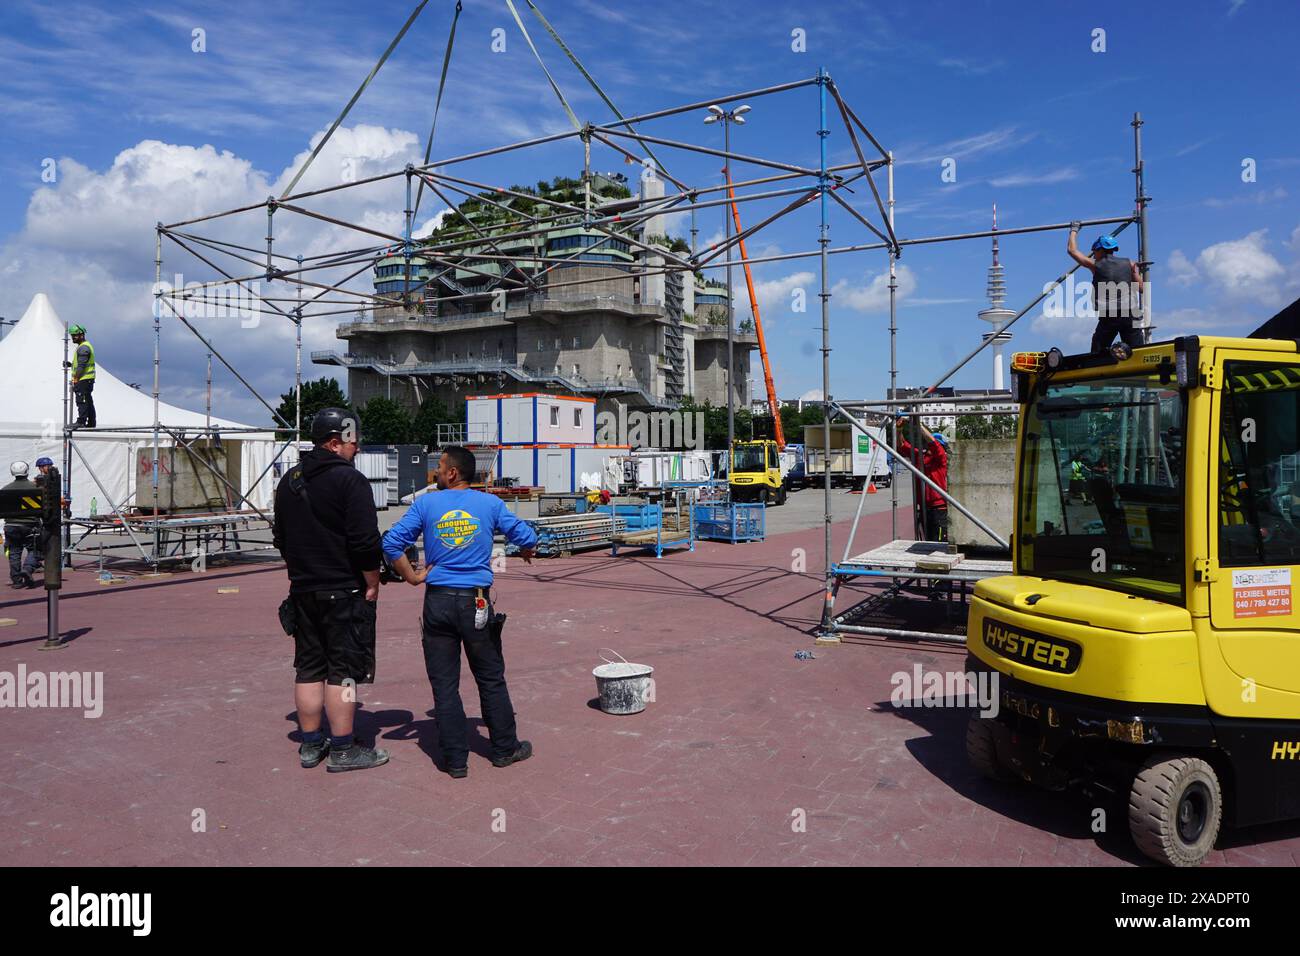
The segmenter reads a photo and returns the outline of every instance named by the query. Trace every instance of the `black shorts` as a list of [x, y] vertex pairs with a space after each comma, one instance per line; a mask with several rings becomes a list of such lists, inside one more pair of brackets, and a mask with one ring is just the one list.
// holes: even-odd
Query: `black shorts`
[[347, 678], [358, 684], [374, 682], [377, 605], [365, 600], [362, 591], [340, 591], [316, 591], [292, 594], [297, 620], [294, 663], [296, 683], [314, 683], [324, 681], [333, 685], [342, 685]]

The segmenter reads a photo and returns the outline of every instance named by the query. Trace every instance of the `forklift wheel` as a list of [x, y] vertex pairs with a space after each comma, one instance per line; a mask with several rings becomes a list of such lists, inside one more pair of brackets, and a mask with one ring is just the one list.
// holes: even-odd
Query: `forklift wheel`
[[1210, 764], [1197, 757], [1156, 757], [1149, 758], [1136, 775], [1129, 795], [1129, 824], [1134, 842], [1142, 852], [1153, 859], [1171, 866], [1196, 866], [1203, 862], [1213, 848], [1219, 831], [1222, 811], [1222, 792], [1218, 778]]
[[768, 505], [769, 497], [769, 490], [767, 487], [763, 487], [759, 492], [755, 500], [760, 503], [765, 507]]
[[781, 506], [785, 504], [787, 495], [786, 489], [784, 485], [782, 485], [777, 489], [776, 496], [776, 505]]
[[969, 762], [980, 775], [988, 779], [999, 782], [1008, 782], [1018, 779], [1015, 775], [998, 762], [992, 727], [988, 721], [976, 715], [969, 719], [966, 736], [966, 751]]

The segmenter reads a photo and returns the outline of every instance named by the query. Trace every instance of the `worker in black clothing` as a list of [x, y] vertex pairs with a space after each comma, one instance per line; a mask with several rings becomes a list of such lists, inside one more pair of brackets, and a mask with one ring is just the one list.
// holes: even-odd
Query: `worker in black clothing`
[[[1078, 221], [1071, 224], [1067, 247], [1069, 256], [1092, 273], [1092, 298], [1097, 317], [1097, 324], [1089, 350], [1095, 354], [1109, 350], [1117, 334], [1129, 351], [1144, 344], [1143, 330], [1135, 324], [1142, 312], [1139, 297], [1144, 287], [1137, 263], [1117, 255], [1119, 244], [1113, 235], [1103, 235], [1093, 242], [1090, 255], [1084, 255], [1077, 248]], [[1123, 347], [1116, 346], [1116, 358], [1125, 358]]]
[[[32, 576], [37, 566], [39, 556], [38, 545], [41, 528], [41, 512], [39, 507], [33, 507], [31, 518], [8, 518], [4, 524], [4, 540], [8, 552], [11, 586], [17, 588], [26, 588], [32, 586]], [[28, 478], [28, 464], [24, 461], [14, 461], [10, 469], [14, 480], [1, 490], [21, 493], [35, 502], [42, 488]]]
[[[373, 768], [388, 762], [388, 752], [363, 745], [352, 736], [357, 684], [374, 681], [376, 608], [380, 581], [381, 546], [376, 512], [368, 481], [351, 463], [358, 449], [356, 416], [344, 409], [327, 408], [315, 415], [310, 432], [314, 447], [280, 480], [275, 493], [274, 542], [286, 562], [291, 594], [281, 607], [281, 626], [295, 638], [295, 701], [302, 740], [299, 751], [302, 767], [313, 768], [328, 757], [327, 771], [338, 772]], [[322, 731], [322, 711], [328, 716], [330, 737]]]

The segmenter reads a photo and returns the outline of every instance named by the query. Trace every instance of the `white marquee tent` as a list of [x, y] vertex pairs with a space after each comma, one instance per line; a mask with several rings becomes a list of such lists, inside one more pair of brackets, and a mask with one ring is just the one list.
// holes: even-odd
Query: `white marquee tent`
[[[16, 460], [27, 461], [35, 475], [34, 461], [43, 454], [52, 458], [57, 468], [63, 468], [62, 432], [64, 417], [64, 360], [66, 327], [43, 292], [36, 294], [20, 321], [0, 343], [0, 473], [6, 483], [9, 464]], [[89, 516], [93, 498], [99, 515], [135, 503], [138, 488], [151, 499], [152, 468], [141, 468], [140, 452], [153, 446], [152, 432], [112, 432], [113, 427], [138, 429], [154, 422], [154, 398], [131, 387], [106, 370], [101, 356], [112, 355], [112, 340], [101, 336], [97, 342], [96, 375], [93, 395], [97, 417], [97, 430], [76, 432], [75, 447], [94, 470], [94, 477], [75, 452], [72, 457], [72, 516]], [[275, 469], [267, 470], [279, 447], [272, 432], [233, 433], [222, 440], [242, 442], [240, 490], [256, 508], [269, 509], [273, 496]], [[159, 422], [193, 438], [209, 422], [205, 415], [160, 402]], [[210, 420], [214, 429], [251, 427], [214, 417]], [[164, 449], [175, 444], [164, 431], [159, 443]], [[250, 492], [250, 486], [265, 470], [266, 474]], [[232, 494], [235, 508], [247, 508]]]

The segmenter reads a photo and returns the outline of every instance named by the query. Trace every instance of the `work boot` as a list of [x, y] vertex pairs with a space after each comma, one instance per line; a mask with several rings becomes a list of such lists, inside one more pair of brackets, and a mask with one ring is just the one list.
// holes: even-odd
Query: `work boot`
[[517, 762], [528, 759], [532, 754], [532, 746], [530, 741], [524, 740], [519, 742], [519, 745], [513, 753], [502, 757], [494, 757], [491, 761], [494, 767], [505, 767]]
[[320, 740], [315, 742], [303, 742], [299, 748], [301, 766], [306, 769], [314, 768], [324, 760], [330, 749], [330, 743], [328, 737], [324, 737]]
[[447, 767], [446, 771], [451, 778], [455, 779], [462, 779], [467, 777], [468, 771], [467, 765], [460, 767]]
[[13, 587], [21, 589], [27, 589], [33, 587], [34, 583], [30, 575], [26, 573], [19, 573], [13, 580]]
[[354, 739], [353, 744], [344, 750], [331, 750], [328, 757], [327, 772], [335, 773], [374, 768], [387, 763], [389, 759], [388, 751], [365, 747]]

